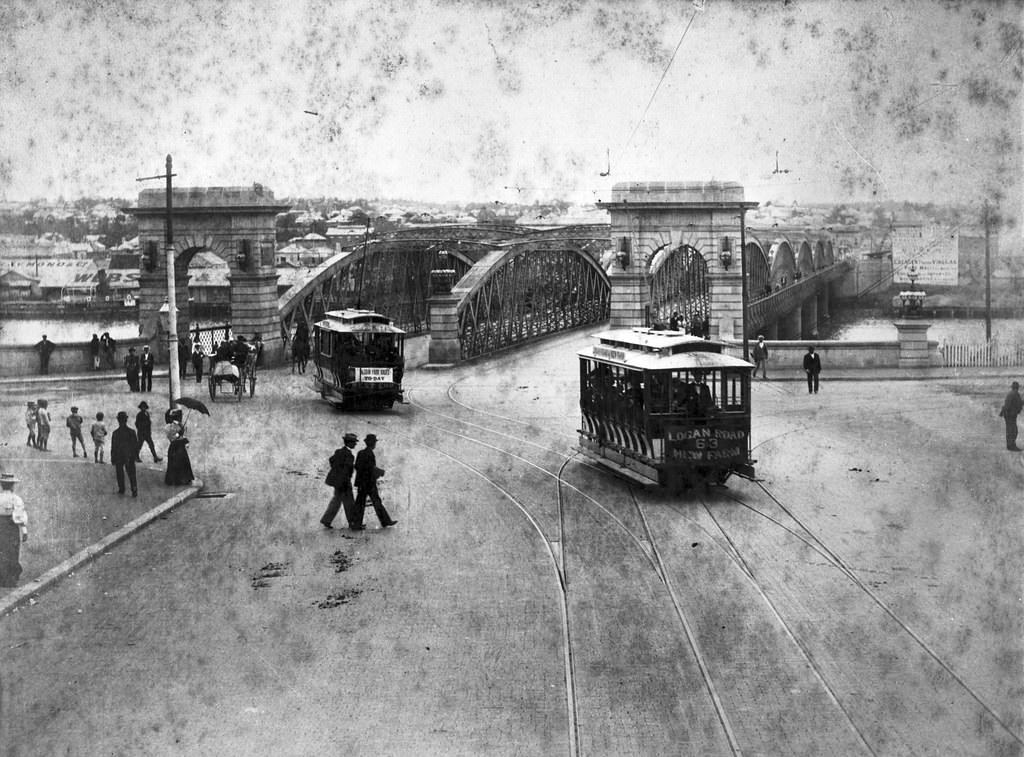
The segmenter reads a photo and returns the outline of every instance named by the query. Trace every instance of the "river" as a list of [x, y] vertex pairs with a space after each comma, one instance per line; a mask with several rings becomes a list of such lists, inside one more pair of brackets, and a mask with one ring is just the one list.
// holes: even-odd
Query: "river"
[[[853, 313], [836, 315], [827, 328], [823, 329], [820, 338], [853, 341], [892, 341], [898, 337], [893, 318], [869, 316]], [[928, 333], [929, 339], [940, 342], [972, 342], [983, 343], [985, 339], [985, 319], [927, 319], [931, 325]], [[1002, 341], [1024, 343], [1024, 320], [1003, 318], [991, 320], [991, 332], [993, 337]]]
[[[99, 319], [83, 320], [67, 318], [19, 319], [6, 318], [0, 326], [0, 345], [31, 345], [37, 343], [44, 333], [54, 344], [89, 342], [93, 334], [100, 335], [106, 332], [117, 341], [139, 337], [139, 323], [135, 320], [125, 320], [114, 317], [109, 319]], [[223, 321], [198, 323], [199, 327], [223, 325]], [[190, 328], [194, 328], [196, 324], [192, 323]]]

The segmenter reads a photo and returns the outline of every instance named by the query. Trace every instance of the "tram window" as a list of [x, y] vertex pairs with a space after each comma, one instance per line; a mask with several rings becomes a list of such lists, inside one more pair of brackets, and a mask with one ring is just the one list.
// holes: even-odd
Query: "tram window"
[[328, 358], [332, 357], [333, 351], [333, 344], [335, 335], [331, 332], [319, 332], [317, 336], [319, 344], [319, 351], [321, 355]]
[[722, 407], [727, 410], [734, 411], [739, 411], [745, 408], [743, 374], [736, 372], [724, 372], [722, 379]]

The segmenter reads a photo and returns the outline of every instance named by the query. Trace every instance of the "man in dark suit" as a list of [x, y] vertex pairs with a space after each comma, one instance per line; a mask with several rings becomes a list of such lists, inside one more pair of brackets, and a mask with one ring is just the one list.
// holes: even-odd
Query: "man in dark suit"
[[817, 393], [819, 386], [819, 375], [821, 371], [821, 366], [820, 357], [815, 352], [815, 348], [810, 346], [803, 360], [803, 366], [807, 376], [808, 389], [809, 393]]
[[153, 353], [151, 353], [148, 345], [144, 345], [142, 353], [140, 357], [141, 381], [141, 391], [149, 393], [152, 389], [152, 379], [155, 360]]
[[154, 442], [152, 436], [152, 422], [147, 401], [142, 401], [138, 406], [140, 411], [136, 416], [135, 423], [138, 441], [135, 458], [135, 462], [142, 462], [140, 457], [143, 447], [148, 443], [154, 462], [160, 462], [162, 458], [157, 455]]
[[115, 471], [119, 494], [125, 494], [125, 473], [127, 473], [133, 497], [138, 497], [138, 490], [135, 463], [138, 442], [135, 432], [127, 426], [128, 415], [124, 410], [117, 413], [118, 428], [113, 431], [111, 438], [110, 460], [115, 467]]
[[365, 445], [364, 449], [360, 450], [355, 459], [355, 482], [357, 493], [349, 526], [354, 530], [360, 530], [364, 527], [362, 523], [366, 500], [369, 497], [381, 526], [385, 528], [397, 524], [396, 520], [391, 519], [388, 513], [382, 504], [377, 487], [377, 481], [384, 473], [383, 469], [377, 468], [374, 450], [378, 438], [373, 434], [369, 434], [364, 439]]
[[342, 505], [344, 505], [345, 513], [351, 529], [361, 530], [361, 518], [356, 522], [353, 511], [354, 501], [352, 485], [352, 477], [354, 469], [354, 456], [351, 450], [357, 445], [358, 437], [353, 433], [345, 433], [343, 437], [343, 447], [336, 449], [329, 461], [331, 467], [327, 479], [326, 483], [333, 487], [333, 496], [320, 520], [321, 524], [328, 529], [333, 528], [332, 523]]

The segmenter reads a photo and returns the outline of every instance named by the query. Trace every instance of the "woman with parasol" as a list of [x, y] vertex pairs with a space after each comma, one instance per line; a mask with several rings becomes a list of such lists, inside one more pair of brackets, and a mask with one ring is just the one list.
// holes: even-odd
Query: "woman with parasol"
[[[189, 441], [186, 435], [187, 420], [182, 422], [182, 411], [176, 408], [168, 411], [167, 418], [168, 422], [165, 429], [169, 443], [167, 455], [167, 469], [165, 475], [165, 484], [173, 486], [190, 484], [194, 480], [194, 476], [187, 448]], [[209, 414], [207, 408], [200, 402], [191, 398], [184, 397], [176, 400], [175, 403], [189, 408], [189, 415], [193, 408], [204, 414]]]

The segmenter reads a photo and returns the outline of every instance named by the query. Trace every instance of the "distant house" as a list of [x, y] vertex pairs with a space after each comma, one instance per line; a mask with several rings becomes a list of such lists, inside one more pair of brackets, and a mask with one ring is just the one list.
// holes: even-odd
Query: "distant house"
[[19, 300], [40, 299], [42, 294], [39, 279], [13, 269], [9, 269], [0, 274], [0, 302], [6, 302]]

